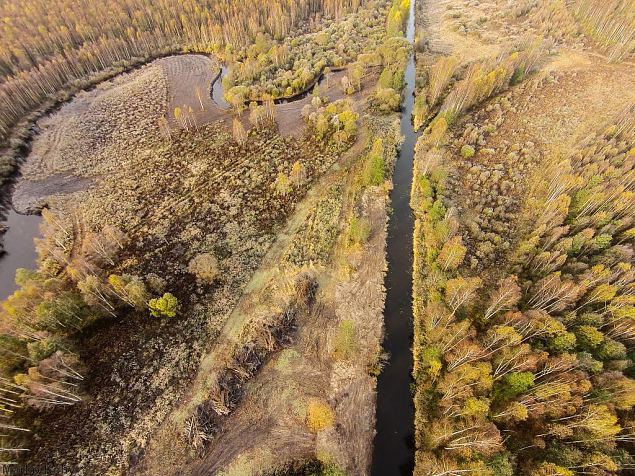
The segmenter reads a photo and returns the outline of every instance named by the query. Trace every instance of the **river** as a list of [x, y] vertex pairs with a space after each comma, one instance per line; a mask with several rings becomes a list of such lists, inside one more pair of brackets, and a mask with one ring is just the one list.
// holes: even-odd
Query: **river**
[[[388, 476], [411, 475], [414, 468], [414, 409], [411, 391], [412, 354], [411, 349], [413, 328], [412, 295], [413, 242], [414, 220], [409, 201], [413, 176], [414, 148], [418, 135], [414, 130], [411, 117], [414, 104], [414, 95], [416, 73], [414, 55], [408, 62], [405, 72], [404, 100], [401, 118], [401, 133], [405, 138], [400, 150], [393, 176], [393, 189], [391, 193], [392, 213], [389, 221], [387, 250], [388, 270], [385, 280], [387, 291], [384, 316], [385, 322], [385, 334], [383, 349], [391, 355], [377, 382], [376, 435], [374, 440], [372, 476]], [[415, 0], [411, 0], [410, 12], [407, 24], [407, 38], [413, 45], [415, 32]]]
[[39, 236], [39, 225], [41, 221], [41, 217], [37, 215], [23, 215], [19, 214], [12, 209], [8, 209], [6, 222], [2, 223], [9, 228], [4, 236], [3, 241], [5, 253], [0, 257], [0, 300], [4, 300], [14, 292], [17, 288], [15, 281], [15, 273], [18, 268], [34, 269], [36, 265], [37, 254], [35, 248], [33, 240]]

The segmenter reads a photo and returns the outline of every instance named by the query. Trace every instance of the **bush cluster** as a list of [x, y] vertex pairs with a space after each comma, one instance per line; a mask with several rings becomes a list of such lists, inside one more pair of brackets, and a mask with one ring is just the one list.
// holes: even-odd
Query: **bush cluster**
[[253, 100], [288, 98], [307, 90], [324, 74], [335, 68], [342, 68], [351, 63], [358, 61], [364, 65], [375, 64], [377, 60], [374, 52], [382, 42], [388, 1], [384, 0], [374, 0], [361, 7], [359, 11], [348, 15], [338, 22], [330, 22], [316, 32], [295, 36], [290, 36], [278, 41], [264, 35], [258, 35], [254, 44], [233, 53], [229, 71], [223, 84], [229, 103], [238, 103]]

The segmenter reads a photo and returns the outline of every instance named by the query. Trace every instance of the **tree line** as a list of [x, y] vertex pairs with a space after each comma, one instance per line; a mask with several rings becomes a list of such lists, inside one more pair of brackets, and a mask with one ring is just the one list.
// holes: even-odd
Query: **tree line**
[[338, 21], [329, 23], [319, 30], [296, 36], [288, 37], [279, 42], [268, 36], [260, 34], [252, 45], [233, 51], [231, 56], [230, 68], [222, 83], [229, 103], [290, 97], [310, 88], [323, 73], [327, 73], [327, 68], [341, 68], [361, 57], [368, 63], [373, 63], [375, 59], [373, 54], [384, 38], [388, 0], [375, 0], [368, 2], [361, 8]]
[[87, 78], [114, 67], [124, 67], [161, 54], [179, 51], [216, 52], [224, 56], [225, 48], [239, 47], [248, 44], [261, 32], [279, 40], [286, 36], [303, 21], [315, 16], [339, 17], [358, 8], [362, 0], [261, 0], [256, 2], [220, 0], [186, 1], [168, 0], [159, 3], [148, 0], [102, 0], [96, 3], [83, 0], [29, 0], [25, 2], [4, 2], [0, 7], [0, 99], [0, 140], [6, 139], [12, 127], [29, 112], [67, 88], [85, 87]]

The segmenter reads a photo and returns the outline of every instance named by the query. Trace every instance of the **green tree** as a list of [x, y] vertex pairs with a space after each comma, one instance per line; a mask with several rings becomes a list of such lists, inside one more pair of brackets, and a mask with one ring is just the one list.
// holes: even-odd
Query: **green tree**
[[379, 87], [384, 88], [393, 88], [393, 72], [391, 67], [385, 67], [382, 71], [380, 75], [378, 83]]
[[170, 293], [165, 293], [162, 297], [158, 298], [150, 299], [148, 303], [148, 307], [152, 316], [155, 317], [175, 317], [178, 310], [179, 305], [178, 301], [176, 297]]
[[299, 161], [293, 162], [292, 168], [290, 174], [290, 179], [295, 186], [300, 186], [305, 179], [306, 175], [306, 171], [304, 165]]
[[487, 461], [487, 466], [492, 472], [492, 476], [514, 476], [514, 470], [513, 466], [510, 461], [510, 454], [507, 452], [503, 452], [495, 455]]
[[365, 161], [362, 176], [363, 186], [377, 186], [382, 184], [385, 179], [385, 163], [383, 153], [383, 142], [381, 138], [376, 138], [370, 153]]
[[461, 414], [464, 417], [483, 418], [487, 415], [489, 411], [490, 403], [488, 399], [483, 398], [469, 397], [465, 402], [462, 409]]
[[572, 471], [552, 463], [547, 462], [543, 462], [534, 470], [530, 473], [530, 476], [575, 476], [575, 473]]
[[594, 327], [589, 325], [585, 325], [577, 328], [575, 330], [576, 339], [579, 347], [583, 350], [592, 351], [598, 347], [603, 341], [604, 337], [603, 333]]
[[529, 372], [514, 372], [505, 376], [503, 383], [498, 388], [496, 393], [497, 399], [510, 399], [522, 394], [529, 390], [534, 385], [535, 377], [533, 373]]

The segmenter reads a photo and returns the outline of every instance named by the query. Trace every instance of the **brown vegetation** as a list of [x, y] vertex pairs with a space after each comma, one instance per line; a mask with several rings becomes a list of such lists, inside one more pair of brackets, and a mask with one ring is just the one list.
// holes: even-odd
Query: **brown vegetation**
[[[31, 426], [36, 415], [27, 409], [19, 410], [18, 421], [28, 424], [40, 443], [30, 457], [30, 464], [61, 468], [83, 464], [96, 472], [124, 464], [127, 457], [175, 402], [192, 374], [205, 343], [212, 339], [240, 294], [241, 286], [254, 270], [273, 239], [273, 228], [283, 220], [317, 176], [330, 166], [347, 143], [286, 140], [260, 122], [239, 145], [220, 125], [207, 125], [162, 135], [154, 121], [166, 110], [166, 85], [159, 63], [88, 94], [86, 102], [69, 105], [51, 125], [34, 147], [46, 160], [30, 162], [26, 175], [44, 181], [51, 169], [95, 179], [91, 188], [72, 195], [50, 196], [45, 190], [42, 197], [51, 207], [40, 244], [41, 266], [39, 274], [25, 275], [21, 292], [11, 301], [26, 319], [32, 307], [41, 308], [47, 323], [51, 320], [49, 302], [77, 306], [81, 313], [68, 313], [73, 326], [42, 334], [39, 322], [6, 335], [19, 339], [2, 347], [21, 357], [29, 349], [28, 362], [15, 360], [3, 370], [5, 379], [30, 367], [28, 381], [20, 377], [19, 400], [37, 402], [32, 395], [42, 394], [41, 375], [47, 375], [41, 366], [58, 348], [80, 356], [84, 366], [78, 393], [64, 391], [77, 383], [66, 380], [57, 383], [58, 404], [75, 403], [75, 407], [64, 414], [52, 413], [40, 417], [42, 427]], [[84, 134], [51, 143], [60, 126], [73, 133], [78, 127]], [[282, 175], [290, 178], [287, 192], [281, 195], [274, 183]], [[53, 424], [67, 435], [63, 443], [49, 429]], [[145, 109], [139, 112], [136, 94], [144, 98]], [[22, 442], [18, 429], [11, 436]], [[74, 359], [61, 355], [69, 365]], [[77, 421], [91, 422], [78, 428]], [[109, 138], [100, 134], [111, 129]]]
[[[307, 200], [301, 203], [248, 286], [248, 290], [222, 330], [217, 344], [206, 357], [192, 389], [153, 439], [143, 467], [143, 474], [157, 474], [167, 453], [178, 455], [175, 473], [238, 471], [276, 473], [300, 460], [321, 459], [326, 466], [334, 465], [356, 474], [365, 472], [370, 462], [374, 408], [372, 395], [379, 358], [378, 348], [381, 336], [381, 304], [384, 295], [380, 277], [385, 265], [382, 250], [385, 244], [386, 197], [382, 179], [377, 186], [363, 179], [368, 150], [359, 143], [342, 157], [341, 168], [324, 177]], [[222, 419], [217, 431], [206, 439], [201, 461], [191, 458], [187, 441], [182, 435], [191, 427], [186, 424], [200, 405], [215, 399], [216, 387], [209, 384], [211, 376], [222, 375], [232, 349], [257, 348], [271, 332], [285, 336], [281, 349], [274, 346], [256, 373], [241, 374], [241, 403]], [[313, 307], [296, 315], [293, 327], [287, 327], [274, 318], [284, 314], [296, 274], [308, 269], [319, 285]], [[347, 223], [356, 215], [372, 225], [363, 247], [353, 246], [348, 242]], [[388, 174], [396, 152], [397, 138], [393, 124], [386, 120], [381, 126], [385, 140], [381, 153]], [[360, 293], [368, 297], [363, 302], [353, 298]], [[335, 425], [326, 424], [333, 418]]]

